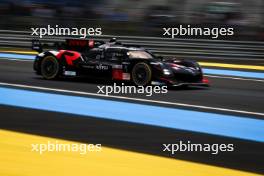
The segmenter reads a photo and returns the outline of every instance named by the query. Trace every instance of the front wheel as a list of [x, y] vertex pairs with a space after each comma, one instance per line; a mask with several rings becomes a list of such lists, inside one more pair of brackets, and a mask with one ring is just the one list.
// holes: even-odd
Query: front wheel
[[47, 56], [44, 58], [43, 59], [41, 63], [41, 68], [40, 66], [41, 75], [44, 77], [42, 78], [48, 79], [52, 79], [57, 78], [59, 74], [60, 66], [58, 60], [53, 56]]
[[132, 70], [132, 79], [134, 83], [138, 86], [145, 86], [149, 84], [151, 80], [152, 76], [152, 72], [150, 66], [147, 64], [143, 62], [142, 62], [135, 64], [135, 65]]

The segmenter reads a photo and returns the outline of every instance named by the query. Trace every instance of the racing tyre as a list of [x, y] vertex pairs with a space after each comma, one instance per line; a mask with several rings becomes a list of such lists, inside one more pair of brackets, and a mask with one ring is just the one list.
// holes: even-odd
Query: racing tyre
[[140, 86], [145, 86], [149, 84], [151, 80], [152, 76], [152, 72], [150, 66], [147, 64], [143, 62], [142, 62], [135, 64], [132, 70], [132, 79], [135, 85]]
[[44, 77], [42, 78], [48, 79], [52, 79], [57, 78], [59, 74], [60, 66], [58, 60], [53, 56], [47, 56], [45, 57], [44, 57], [41, 63], [40, 69], [41, 73], [41, 75]]

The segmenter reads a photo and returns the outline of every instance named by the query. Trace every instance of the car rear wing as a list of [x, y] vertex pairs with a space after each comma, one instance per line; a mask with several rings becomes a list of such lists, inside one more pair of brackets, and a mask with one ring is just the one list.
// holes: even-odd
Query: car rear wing
[[67, 39], [63, 42], [53, 42], [55, 43], [47, 42], [41, 42], [41, 41], [37, 39], [33, 39], [32, 42], [32, 50], [34, 50], [40, 53], [44, 51], [43, 50], [44, 48], [55, 49], [61, 49], [77, 51], [82, 51], [91, 49], [99, 46], [105, 43], [104, 41], [89, 39]]
[[89, 39], [90, 40], [80, 39], [66, 39], [66, 45], [67, 49], [72, 50], [79, 51], [88, 50], [99, 46], [103, 44], [105, 44], [105, 42], [104, 41]]

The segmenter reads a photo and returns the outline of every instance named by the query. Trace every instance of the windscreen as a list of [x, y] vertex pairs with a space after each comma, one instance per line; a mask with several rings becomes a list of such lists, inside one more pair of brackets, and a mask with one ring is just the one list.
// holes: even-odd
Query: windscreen
[[147, 52], [145, 51], [140, 50], [137, 50], [133, 51], [128, 51], [127, 54], [130, 59], [136, 58], [145, 59], [149, 59], [153, 58], [153, 56]]

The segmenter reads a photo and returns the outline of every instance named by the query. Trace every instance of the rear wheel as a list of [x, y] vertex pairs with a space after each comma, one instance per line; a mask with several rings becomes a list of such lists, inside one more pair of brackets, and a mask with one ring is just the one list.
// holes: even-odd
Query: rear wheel
[[45, 79], [52, 79], [57, 78], [59, 74], [60, 66], [58, 60], [53, 56], [47, 56], [42, 60], [40, 68], [41, 74]]
[[152, 74], [152, 73], [151, 69], [149, 65], [143, 62], [139, 62], [141, 63], [138, 63], [133, 67], [132, 72], [132, 79], [134, 83], [138, 86], [145, 86], [149, 84], [151, 80]]

